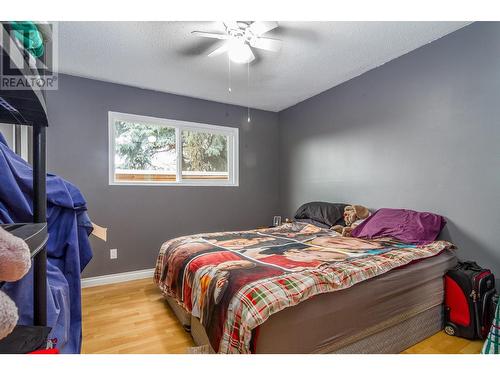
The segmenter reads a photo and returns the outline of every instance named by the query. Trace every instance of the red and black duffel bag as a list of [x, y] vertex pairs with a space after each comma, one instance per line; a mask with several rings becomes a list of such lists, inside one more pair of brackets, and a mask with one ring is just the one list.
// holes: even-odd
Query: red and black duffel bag
[[470, 339], [484, 339], [488, 334], [494, 315], [494, 305], [493, 298], [496, 292], [495, 287], [495, 280], [494, 276], [489, 269], [485, 269], [481, 267], [474, 262], [468, 261], [464, 262], [459, 262], [455, 268], [447, 272], [445, 276], [445, 332], [449, 335], [458, 336]]

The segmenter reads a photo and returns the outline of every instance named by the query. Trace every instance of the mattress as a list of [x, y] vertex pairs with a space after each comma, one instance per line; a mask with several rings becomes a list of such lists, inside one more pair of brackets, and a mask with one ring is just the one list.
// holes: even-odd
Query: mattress
[[[445, 251], [439, 255], [419, 261], [355, 285], [347, 289], [318, 295], [298, 305], [287, 308], [273, 315], [255, 330], [253, 336], [255, 353], [322, 353], [345, 352], [398, 352], [431, 335], [441, 328], [441, 314], [444, 295], [443, 275], [456, 264], [457, 260], [452, 251]], [[191, 329], [194, 340], [199, 345], [206, 345], [208, 341], [202, 325], [192, 316]], [[362, 343], [380, 342], [382, 337], [384, 342], [377, 349]]]
[[259, 230], [199, 234], [172, 239], [164, 243], [160, 250], [155, 271], [155, 281], [164, 294], [176, 299], [183, 308], [202, 320], [212, 346], [218, 353], [251, 353], [254, 334], [271, 316], [283, 310], [303, 303], [312, 297], [348, 289], [355, 285], [417, 261], [435, 256], [445, 250], [454, 247], [450, 242], [436, 241], [420, 246], [400, 242], [391, 238], [380, 238], [369, 240], [341, 236], [333, 231], [302, 223], [288, 223], [279, 227]]

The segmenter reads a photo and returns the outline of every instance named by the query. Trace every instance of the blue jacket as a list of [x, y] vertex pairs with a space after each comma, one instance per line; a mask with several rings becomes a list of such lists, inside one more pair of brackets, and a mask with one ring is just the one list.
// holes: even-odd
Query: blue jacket
[[[88, 237], [93, 229], [86, 211], [86, 202], [79, 190], [72, 184], [55, 175], [47, 174], [47, 217], [49, 236], [47, 247], [47, 286], [48, 326], [53, 327], [49, 338], [58, 338], [57, 346], [62, 353], [79, 353], [81, 348], [81, 297], [80, 274], [93, 256]], [[32, 198], [33, 188], [32, 167], [10, 149], [0, 132], [0, 223], [32, 222], [33, 218]], [[18, 308], [20, 318], [18, 324], [32, 325], [33, 321], [33, 274], [31, 269], [26, 276], [17, 282], [4, 284], [2, 290], [14, 300]]]

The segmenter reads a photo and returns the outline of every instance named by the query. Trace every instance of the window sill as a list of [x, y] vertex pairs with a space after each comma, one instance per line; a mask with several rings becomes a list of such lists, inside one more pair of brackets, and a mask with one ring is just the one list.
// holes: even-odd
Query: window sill
[[182, 187], [186, 186], [213, 187], [239, 187], [239, 183], [235, 183], [229, 182], [223, 183], [219, 181], [215, 181], [211, 182], [207, 181], [200, 181], [178, 182], [126, 182], [122, 181], [116, 182], [111, 180], [109, 183], [110, 186], [148, 186], [152, 187], [157, 186], [175, 186]]

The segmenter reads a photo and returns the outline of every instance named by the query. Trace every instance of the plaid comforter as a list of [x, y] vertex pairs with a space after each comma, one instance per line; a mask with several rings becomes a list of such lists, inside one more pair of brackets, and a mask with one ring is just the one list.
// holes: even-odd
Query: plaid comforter
[[175, 298], [182, 307], [200, 320], [204, 326], [213, 348], [220, 353], [250, 353], [252, 349], [252, 331], [268, 319], [271, 315], [319, 294], [343, 289], [417, 260], [434, 256], [454, 245], [445, 241], [437, 241], [419, 246], [401, 243], [389, 238], [370, 240], [339, 236], [336, 232], [319, 228], [311, 224], [289, 223], [276, 228], [238, 232], [226, 232], [205, 234], [176, 238], [163, 244], [158, 257], [155, 272], [155, 281], [165, 295]]

